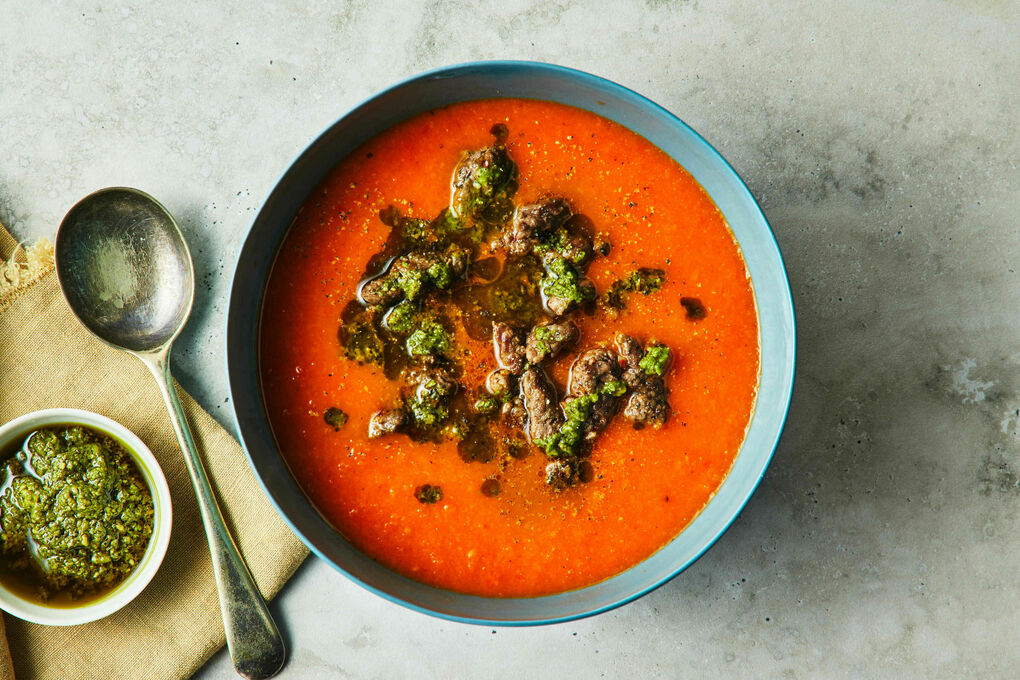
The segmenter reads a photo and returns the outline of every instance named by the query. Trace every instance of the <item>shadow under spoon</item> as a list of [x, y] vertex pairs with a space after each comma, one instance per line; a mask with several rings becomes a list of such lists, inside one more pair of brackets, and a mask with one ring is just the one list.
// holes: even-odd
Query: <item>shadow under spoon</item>
[[89, 331], [108, 344], [137, 356], [152, 372], [164, 398], [192, 480], [208, 540], [229, 650], [237, 673], [252, 679], [273, 677], [282, 667], [286, 656], [284, 642], [247, 567], [227, 529], [170, 376], [170, 347], [187, 321], [194, 299], [194, 272], [189, 249], [170, 213], [157, 201], [140, 190], [119, 187], [100, 190], [84, 198], [67, 213], [58, 230], [55, 247], [56, 269], [61, 289], [75, 315]]

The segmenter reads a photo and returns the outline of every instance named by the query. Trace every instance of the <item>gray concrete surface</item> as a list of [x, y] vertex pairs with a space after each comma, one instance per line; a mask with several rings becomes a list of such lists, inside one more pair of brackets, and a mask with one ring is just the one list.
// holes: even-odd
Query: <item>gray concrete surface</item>
[[[194, 250], [200, 286], [195, 315], [175, 354], [177, 376], [222, 423], [232, 428], [222, 365], [224, 308], [234, 256], [259, 203], [291, 160], [317, 133], [354, 104], [399, 79], [435, 66], [486, 58], [528, 58], [573, 66], [614, 79], [662, 103], [698, 130], [730, 160], [763, 206], [786, 258], [798, 315], [799, 371], [787, 430], [762, 485], [734, 526], [703, 559], [664, 588], [622, 609], [587, 620], [537, 629], [487, 629], [443, 622], [402, 609], [367, 593], [317, 560], [307, 562], [273, 605], [293, 649], [283, 678], [739, 678], [1016, 677], [1020, 663], [1020, 383], [1018, 103], [1020, 25], [1017, 3], [987, 0], [875, 2], [612, 2], [389, 2], [171, 3], [43, 3], [0, 0], [0, 218], [19, 238], [52, 235], [63, 214], [82, 195], [106, 185], [133, 184], [157, 196], [179, 217]], [[222, 652], [197, 675], [204, 680], [235, 677]]]

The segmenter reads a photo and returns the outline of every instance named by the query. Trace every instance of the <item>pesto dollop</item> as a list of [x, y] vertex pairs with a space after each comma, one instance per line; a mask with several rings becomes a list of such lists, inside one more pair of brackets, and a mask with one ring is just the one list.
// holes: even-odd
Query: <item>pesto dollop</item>
[[52, 426], [32, 432], [17, 451], [4, 460], [0, 488], [0, 548], [6, 573], [33, 585], [34, 594], [42, 603], [63, 592], [74, 599], [111, 589], [131, 573], [145, 552], [153, 531], [154, 509], [151, 494], [129, 454], [113, 439], [81, 426]]
[[661, 269], [643, 267], [634, 271], [626, 278], [615, 281], [607, 292], [602, 296], [602, 303], [609, 310], [621, 311], [626, 307], [626, 298], [628, 294], [636, 292], [647, 296], [657, 292], [662, 286], [665, 280], [665, 271]]
[[590, 418], [593, 407], [602, 397], [619, 397], [626, 393], [627, 385], [620, 380], [613, 379], [608, 381], [596, 391], [580, 395], [565, 404], [563, 408], [564, 420], [558, 431], [546, 438], [535, 439], [534, 443], [544, 449], [549, 458], [570, 457], [577, 456], [582, 445], [586, 424]]
[[659, 376], [663, 375], [665, 371], [670, 358], [670, 351], [668, 347], [663, 345], [653, 344], [647, 348], [644, 355], [639, 362], [639, 368], [647, 374]]
[[580, 285], [582, 277], [569, 259], [563, 257], [555, 256], [548, 261], [546, 265], [547, 274], [541, 281], [542, 291], [549, 297], [555, 297], [577, 303], [582, 303], [594, 296], [593, 291]]

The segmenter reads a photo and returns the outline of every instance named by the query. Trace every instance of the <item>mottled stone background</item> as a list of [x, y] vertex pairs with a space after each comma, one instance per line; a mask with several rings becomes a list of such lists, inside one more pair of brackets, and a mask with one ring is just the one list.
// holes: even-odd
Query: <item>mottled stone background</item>
[[[1020, 442], [1020, 383], [1018, 103], [1020, 23], [1016, 1], [705, 2], [274, 2], [78, 3], [0, 1], [0, 219], [19, 237], [52, 236], [65, 211], [84, 194], [106, 185], [133, 184], [157, 196], [179, 217], [195, 254], [200, 286], [196, 312], [174, 356], [177, 376], [221, 422], [232, 429], [223, 368], [223, 318], [233, 259], [255, 210], [291, 159], [322, 129], [370, 94], [426, 68], [486, 58], [528, 58], [581, 68], [620, 82], [665, 105], [699, 131], [735, 166], [765, 210], [786, 258], [798, 315], [798, 376], [787, 429], [763, 483], [732, 529], [688, 572], [634, 604], [596, 618], [538, 629], [488, 629], [442, 622], [394, 606], [364, 591], [316, 560], [308, 562], [274, 605], [294, 652], [283, 677], [382, 678], [1015, 677], [1020, 663]], [[205, 679], [235, 677], [223, 652], [198, 676]]]

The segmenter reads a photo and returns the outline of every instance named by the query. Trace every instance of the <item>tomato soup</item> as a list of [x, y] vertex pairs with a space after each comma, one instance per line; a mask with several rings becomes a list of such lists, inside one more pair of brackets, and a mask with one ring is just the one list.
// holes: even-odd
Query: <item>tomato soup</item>
[[[518, 99], [494, 99], [462, 103], [416, 116], [376, 136], [342, 161], [307, 199], [280, 248], [265, 291], [259, 341], [263, 399], [278, 447], [298, 483], [322, 515], [361, 551], [399, 573], [437, 587], [486, 597], [525, 597], [552, 594], [591, 585], [639, 564], [681, 532], [713, 497], [731, 467], [744, 438], [754, 406], [759, 376], [758, 319], [750, 280], [737, 243], [717, 207], [690, 174], [646, 139], [593, 113], [553, 103]], [[516, 165], [516, 205], [553, 195], [563, 197], [607, 245], [585, 270], [599, 297], [640, 267], [662, 271], [661, 287], [652, 294], [631, 293], [619, 313], [575, 312], [576, 348], [611, 347], [617, 332], [668, 347], [673, 359], [661, 380], [668, 392], [670, 415], [660, 427], [637, 427], [619, 414], [592, 441], [584, 459], [589, 478], [560, 490], [548, 486], [549, 456], [533, 443], [515, 455], [465, 460], [454, 437], [414, 438], [400, 432], [369, 438], [369, 424], [382, 406], [399, 403], [404, 387], [378, 364], [350, 359], [337, 336], [346, 310], [357, 304], [367, 264], [383, 250], [392, 230], [380, 216], [391, 210], [429, 221], [451, 204], [451, 174], [466, 152], [491, 146], [495, 129], [505, 131], [501, 143]], [[452, 328], [460, 384], [474, 395], [498, 366], [492, 342]], [[551, 383], [565, 386], [575, 353], [547, 363]]]

